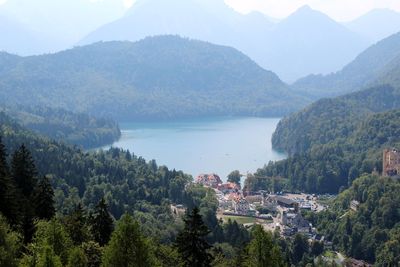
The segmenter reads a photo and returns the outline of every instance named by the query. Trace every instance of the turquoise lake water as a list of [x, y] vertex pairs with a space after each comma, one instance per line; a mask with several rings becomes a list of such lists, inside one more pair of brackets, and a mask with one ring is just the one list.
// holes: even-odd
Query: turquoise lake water
[[135, 154], [148, 160], [155, 159], [159, 165], [165, 165], [172, 169], [182, 170], [187, 173], [196, 176], [201, 173], [216, 173], [224, 180], [231, 171], [236, 169], [243, 173], [254, 172], [268, 162], [283, 159], [286, 155], [273, 150], [271, 143], [271, 137], [280, 119], [262, 118], [215, 118], [186, 121], [155, 123], [121, 123], [122, 138], [111, 146], [128, 149]]

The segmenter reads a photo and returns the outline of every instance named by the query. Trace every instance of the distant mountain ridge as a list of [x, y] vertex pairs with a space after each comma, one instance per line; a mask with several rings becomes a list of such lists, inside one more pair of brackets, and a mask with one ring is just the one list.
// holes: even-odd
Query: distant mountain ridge
[[377, 42], [383, 39], [388, 37], [393, 34], [400, 32], [400, 13], [389, 9], [375, 9], [362, 16], [350, 22], [343, 24], [348, 28], [353, 31], [359, 34], [368, 38], [373, 42]]
[[[137, 2], [127, 13], [123, 18], [101, 27], [82, 40], [79, 44], [88, 44], [98, 41], [127, 40], [136, 41], [149, 36], [164, 34], [177, 34], [181, 36], [207, 41], [218, 44], [231, 46], [241, 51], [254, 60], [264, 68], [274, 70], [282, 79], [291, 81], [312, 73], [328, 73], [339, 69], [354, 58], [357, 54], [369, 46], [370, 42], [363, 37], [349, 30], [341, 24], [334, 21], [327, 16], [306, 6], [302, 8], [282, 21], [275, 23], [262, 14], [258, 13], [243, 15], [236, 12], [220, 0], [212, 3], [195, 0], [174, 0], [170, 1], [144, 0]], [[341, 50], [340, 54], [334, 53]]]
[[[0, 39], [0, 50], [21, 55], [34, 55], [63, 50], [71, 47], [73, 43], [82, 38], [78, 45], [85, 45], [101, 41], [138, 41], [149, 36], [172, 34], [236, 48], [251, 58], [263, 68], [273, 70], [284, 81], [291, 82], [311, 74], [327, 74], [339, 70], [370, 45], [383, 38], [400, 30], [400, 14], [391, 10], [374, 10], [349, 23], [338, 23], [322, 13], [305, 6], [284, 19], [280, 20], [273, 19], [259, 12], [254, 12], [244, 15], [235, 11], [222, 0], [138, 0], [124, 16], [110, 23], [101, 26], [97, 24], [106, 22], [123, 14], [119, 8], [112, 8], [111, 1], [97, 1], [93, 3], [85, 2], [76, 14], [76, 20], [66, 24], [64, 14], [59, 18], [50, 11], [47, 17], [45, 11], [38, 12], [39, 20], [30, 10], [36, 5], [29, 3], [23, 4], [23, 0], [9, 1], [0, 7], [0, 18], [4, 12], [12, 14], [13, 18], [29, 24], [34, 30], [21, 28], [15, 20], [12, 24], [0, 21], [0, 36], [7, 36], [4, 40]], [[50, 10], [54, 9], [55, 13], [63, 10], [67, 13], [73, 12], [74, 5], [69, 5], [63, 2], [57, 5], [48, 0], [42, 0], [37, 3], [38, 9], [44, 5]], [[85, 14], [92, 16], [94, 21], [85, 24], [77, 30], [78, 25], [86, 20]], [[46, 19], [55, 23], [47, 27]], [[102, 19], [96, 12], [104, 15]], [[88, 33], [97, 26], [98, 29]], [[24, 5], [19, 10], [18, 5]]]
[[383, 40], [372, 46], [359, 55], [356, 59], [339, 71], [326, 76], [322, 75], [311, 75], [301, 79], [290, 86], [295, 90], [316, 99], [316, 98], [336, 96], [360, 90], [376, 84], [389, 83], [393, 84], [388, 77], [390, 71], [396, 71], [396, 62], [399, 63], [400, 51], [400, 32]]
[[135, 43], [117, 42], [97, 43], [89, 46], [79, 47], [55, 54], [30, 57], [16, 57], [6, 54], [0, 55], [0, 61], [6, 62], [5, 68], [0, 68], [0, 102], [15, 103], [25, 105], [41, 105], [88, 113], [120, 120], [154, 120], [204, 116], [235, 115], [280, 116], [293, 112], [308, 103], [307, 99], [290, 91], [287, 87], [274, 73], [264, 70], [246, 56], [232, 48], [170, 36], [151, 37]]

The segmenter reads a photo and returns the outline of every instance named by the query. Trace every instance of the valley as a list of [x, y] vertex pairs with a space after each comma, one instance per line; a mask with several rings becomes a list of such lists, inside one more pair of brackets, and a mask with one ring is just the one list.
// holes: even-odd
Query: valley
[[0, 267], [335, 267], [400, 267], [400, 4], [388, 0], [374, 1], [361, 5], [357, 0], [333, 1], [318, 0], [292, 1], [180, 0], [115, 0], [50, 1], [0, 0]]

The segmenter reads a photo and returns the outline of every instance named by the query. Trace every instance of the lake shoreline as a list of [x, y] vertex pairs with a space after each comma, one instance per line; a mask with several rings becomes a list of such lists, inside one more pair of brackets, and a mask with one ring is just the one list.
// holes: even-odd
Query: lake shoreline
[[217, 117], [186, 120], [155, 122], [121, 122], [120, 127], [122, 135], [120, 140], [102, 148], [118, 147], [128, 150], [148, 160], [156, 159], [157, 164], [166, 166], [171, 169], [181, 170], [195, 177], [201, 173], [217, 173], [224, 181], [229, 172], [238, 169], [242, 174], [252, 173], [270, 161], [285, 159], [287, 155], [272, 149], [271, 138], [280, 118], [238, 117], [224, 117]]

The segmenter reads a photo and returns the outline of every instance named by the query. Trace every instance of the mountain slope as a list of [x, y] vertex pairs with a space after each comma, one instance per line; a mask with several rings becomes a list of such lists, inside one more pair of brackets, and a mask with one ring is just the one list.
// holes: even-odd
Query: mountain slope
[[[400, 183], [395, 179], [387, 178], [383, 178], [376, 175], [364, 175], [353, 182], [352, 186], [337, 197], [327, 211], [322, 212], [314, 217], [314, 222], [317, 226], [319, 230], [327, 239], [332, 241], [336, 249], [345, 255], [359, 259], [365, 260], [377, 266], [397, 266], [400, 259], [400, 245], [398, 241], [400, 238], [400, 226], [398, 223], [400, 219]], [[358, 201], [359, 205], [356, 210], [351, 210], [351, 201]]]
[[354, 130], [359, 121], [368, 116], [375, 113], [383, 112], [394, 109], [400, 109], [400, 89], [387, 86], [379, 86], [333, 99], [323, 99], [316, 102], [305, 109], [286, 118], [280, 121], [274, 134], [272, 140], [273, 146], [277, 149], [286, 151], [292, 155], [305, 153], [312, 150], [313, 146], [323, 145], [339, 139], [345, 140]]
[[154, 160], [147, 162], [142, 158], [123, 150], [113, 148], [107, 151], [85, 152], [77, 148], [63, 144], [33, 133], [20, 126], [4, 113], [0, 113], [0, 135], [8, 153], [11, 154], [23, 144], [31, 153], [38, 171], [39, 176], [46, 175], [50, 180], [55, 191], [54, 199], [56, 208], [60, 213], [67, 214], [74, 210], [79, 203], [83, 203], [87, 208], [92, 209], [103, 196], [109, 204], [110, 211], [114, 217], [118, 218], [127, 212], [146, 212], [146, 216], [140, 219], [145, 223], [151, 221], [157, 230], [157, 235], [161, 238], [165, 238], [173, 234], [165, 230], [165, 225], [173, 222], [173, 216], [171, 218], [169, 205], [163, 205], [175, 201], [182, 203], [182, 197], [185, 186], [191, 178], [179, 171], [169, 170], [164, 166], [159, 167]]
[[400, 31], [400, 13], [389, 9], [375, 9], [360, 17], [355, 20], [345, 24], [346, 27], [355, 32], [370, 39], [370, 41], [377, 42], [387, 37]]
[[305, 99], [292, 93], [276, 75], [261, 68], [247, 57], [234, 49], [197, 41], [193, 41], [172, 36], [160, 36], [146, 39], [137, 43], [121, 42], [98, 43], [90, 46], [80, 47], [56, 54], [22, 58], [11, 57], [6, 54], [0, 56], [0, 61], [5, 60], [12, 61], [7, 68], [0, 69], [0, 102], [14, 103], [26, 105], [41, 105], [94, 114], [97, 116], [110, 117], [121, 120], [141, 119], [165, 119], [200, 116], [237, 115], [280, 116], [294, 111], [306, 103]]
[[358, 90], [373, 84], [375, 80], [383, 79], [386, 74], [385, 73], [390, 71], [391, 65], [395, 65], [400, 54], [400, 32], [383, 40], [372, 46], [359, 55], [356, 59], [346, 66], [340, 71], [326, 76], [320, 75], [312, 75], [299, 80], [291, 86], [294, 90], [302, 92], [316, 98], [330, 96], [334, 96], [347, 93]]
[[[370, 44], [367, 40], [321, 13], [306, 7], [299, 10], [284, 20], [276, 24], [262, 14], [254, 13], [243, 15], [236, 12], [228, 6], [222, 0], [214, 1], [186, 0], [159, 1], [155, 0], [141, 0], [136, 2], [123, 18], [101, 27], [82, 40], [79, 44], [88, 44], [98, 41], [123, 40], [137, 41], [147, 36], [163, 34], [177, 34], [182, 36], [234, 47], [247, 55], [263, 67], [276, 71], [282, 79], [291, 81], [312, 73], [326, 73], [338, 70], [351, 60]], [[342, 51], [338, 56], [336, 51]]]
[[[281, 120], [272, 138], [273, 148], [288, 152], [289, 158], [282, 161], [270, 163], [256, 173], [256, 177], [281, 177], [289, 179], [289, 188], [321, 193], [327, 192], [335, 193], [351, 184], [353, 180], [363, 173], [382, 172], [382, 150], [389, 147], [400, 147], [400, 134], [398, 129], [400, 110], [400, 81], [397, 74], [400, 74], [400, 57], [396, 57], [380, 71], [376, 71], [379, 78], [374, 81], [375, 86], [361, 91], [334, 98], [319, 100], [303, 110]], [[386, 45], [393, 44], [389, 41]]]
[[4, 108], [3, 112], [14, 119], [21, 125], [26, 128], [37, 133], [59, 141], [85, 148], [85, 149], [96, 148], [110, 144], [119, 139], [121, 135], [119, 127], [117, 123], [109, 119], [92, 117], [85, 114], [72, 113], [62, 109], [55, 109], [44, 107], [32, 107], [14, 106]]
[[269, 36], [268, 42], [265, 42], [264, 54], [262, 64], [275, 71], [285, 80], [292, 80], [313, 73], [328, 73], [339, 69], [352, 60], [359, 53], [363, 50], [368, 47], [369, 43], [361, 37], [334, 21], [324, 14], [305, 6], [284, 20], [277, 24]]

